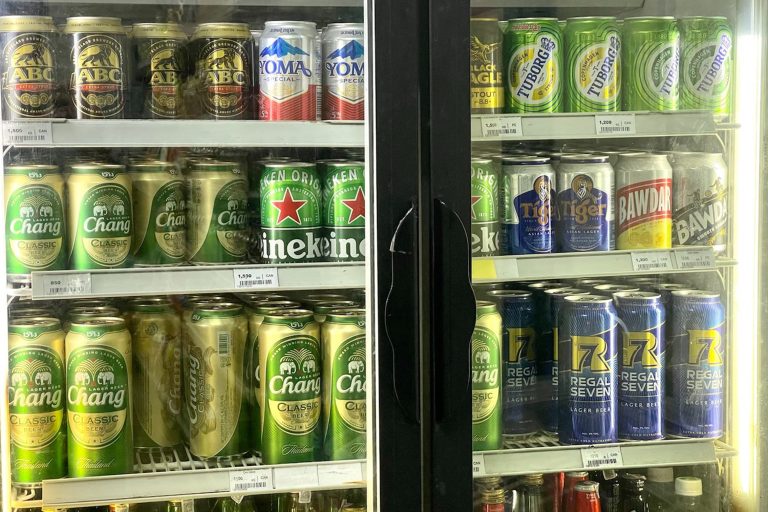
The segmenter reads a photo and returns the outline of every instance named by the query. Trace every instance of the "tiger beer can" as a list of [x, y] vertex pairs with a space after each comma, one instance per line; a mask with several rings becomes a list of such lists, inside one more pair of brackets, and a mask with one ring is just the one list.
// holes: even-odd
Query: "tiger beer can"
[[568, 112], [587, 112], [616, 111], [621, 108], [621, 36], [616, 17], [579, 17], [568, 19], [564, 33], [565, 46], [567, 50], [565, 66], [566, 100]]
[[733, 66], [733, 35], [727, 17], [714, 17], [694, 16], [680, 18], [679, 23], [681, 35], [681, 68], [680, 97], [681, 109], [705, 109], [722, 116], [730, 114], [731, 108], [731, 90]]
[[360, 23], [331, 23], [322, 32], [322, 59], [318, 59], [322, 65], [322, 120], [364, 120], [365, 79], [364, 50], [364, 26]]
[[470, 343], [472, 399], [472, 450], [496, 450], [501, 448], [503, 443], [503, 415], [502, 380], [502, 319], [494, 302], [486, 301], [478, 301], [476, 305], [476, 320]]
[[472, 114], [497, 114], [502, 112], [504, 107], [504, 92], [502, 54], [502, 34], [499, 28], [499, 21], [495, 18], [470, 18], [470, 105]]
[[499, 254], [499, 216], [500, 212], [499, 203], [499, 181], [500, 177], [499, 168], [491, 158], [471, 158], [471, 222], [472, 256], [494, 256]]

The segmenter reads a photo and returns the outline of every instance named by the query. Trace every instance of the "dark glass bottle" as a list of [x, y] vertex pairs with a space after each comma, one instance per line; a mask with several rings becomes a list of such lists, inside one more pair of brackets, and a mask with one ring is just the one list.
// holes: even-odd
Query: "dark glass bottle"
[[619, 512], [650, 512], [649, 506], [645, 491], [645, 476], [631, 473], [625, 473], [620, 480], [620, 491], [621, 497], [618, 508]]
[[520, 488], [520, 501], [519, 512], [544, 512], [543, 497], [542, 499], [544, 479], [542, 474], [531, 474], [523, 476], [522, 484]]
[[702, 509], [702, 483], [700, 479], [695, 477], [678, 477], [675, 481], [675, 512], [700, 512]]

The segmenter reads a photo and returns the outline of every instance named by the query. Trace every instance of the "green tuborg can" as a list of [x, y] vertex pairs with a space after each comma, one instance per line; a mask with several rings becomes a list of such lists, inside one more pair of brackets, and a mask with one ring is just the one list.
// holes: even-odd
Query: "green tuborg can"
[[615, 17], [581, 17], [568, 19], [564, 36], [567, 51], [566, 64], [566, 103], [568, 112], [585, 112], [618, 111], [621, 106], [620, 98], [621, 86], [621, 37], [618, 24]]
[[622, 93], [624, 110], [631, 111], [673, 111], [678, 109], [679, 90], [680, 36], [676, 20], [672, 17], [639, 17], [625, 19], [623, 38], [623, 63], [622, 67], [623, 89]]
[[682, 17], [679, 22], [682, 41], [680, 99], [682, 109], [706, 109], [720, 115], [728, 115], [731, 109], [731, 95], [733, 36], [726, 17]]
[[494, 302], [478, 301], [476, 308], [476, 322], [471, 341], [472, 425], [472, 450], [495, 450], [502, 448], [502, 425], [501, 364], [502, 354], [501, 344], [502, 334], [502, 320]]
[[11, 476], [14, 484], [20, 486], [35, 486], [45, 479], [55, 479], [67, 476], [65, 407], [64, 398], [65, 381], [64, 358], [64, 334], [58, 319], [45, 317], [11, 319], [8, 333], [9, 351], [8, 355], [9, 375], [8, 391], [11, 452]]
[[323, 185], [323, 197], [322, 216], [325, 232], [324, 255], [328, 261], [339, 262], [364, 261], [366, 248], [365, 229], [366, 212], [365, 199], [365, 166], [364, 162], [347, 161], [345, 162], [328, 162], [324, 164], [325, 171], [322, 175]]

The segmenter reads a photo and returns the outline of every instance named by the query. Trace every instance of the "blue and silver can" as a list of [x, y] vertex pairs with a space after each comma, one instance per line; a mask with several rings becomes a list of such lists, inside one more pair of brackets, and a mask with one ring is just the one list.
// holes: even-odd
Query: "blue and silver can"
[[672, 316], [667, 347], [668, 354], [667, 417], [667, 432], [670, 436], [696, 438], [717, 438], [723, 435], [725, 369], [725, 311], [718, 293], [695, 290], [678, 290], [672, 292]]
[[554, 252], [555, 246], [555, 238], [553, 228], [554, 199], [556, 195], [556, 175], [548, 157], [530, 156], [503, 157], [502, 164], [503, 174], [502, 197], [502, 217], [505, 254], [544, 254]]
[[652, 289], [660, 294], [662, 303], [665, 307], [669, 307], [671, 303], [671, 299], [673, 291], [690, 289], [691, 287], [684, 285], [676, 283], [659, 283], [652, 287]]
[[618, 320], [612, 299], [599, 295], [580, 295], [565, 297], [558, 316], [559, 419], [558, 430], [560, 442], [566, 444], [593, 444], [617, 442], [618, 359], [617, 354]]
[[603, 295], [612, 296], [616, 293], [621, 292], [630, 292], [639, 291], [639, 287], [631, 285], [606, 283], [604, 284], [600, 284], [593, 287], [595, 293]]
[[662, 439], [664, 435], [664, 417], [663, 410], [665, 358], [665, 311], [659, 294], [654, 292], [625, 291], [615, 293], [614, 297], [618, 316], [623, 323], [620, 369], [619, 374], [618, 417], [619, 421], [618, 434], [620, 439], [637, 441]]

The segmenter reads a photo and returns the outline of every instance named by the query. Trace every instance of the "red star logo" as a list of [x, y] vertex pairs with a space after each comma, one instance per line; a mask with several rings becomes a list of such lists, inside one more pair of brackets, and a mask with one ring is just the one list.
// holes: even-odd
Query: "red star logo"
[[362, 187], [358, 187], [355, 198], [342, 200], [343, 204], [350, 209], [350, 210], [347, 222], [351, 223], [358, 218], [361, 217], [365, 218], [365, 199]]
[[288, 218], [294, 220], [297, 224], [301, 224], [301, 219], [298, 212], [307, 202], [306, 200], [294, 200], [290, 189], [286, 188], [284, 195], [282, 200], [275, 200], [271, 201], [272, 205], [279, 210], [279, 215], [276, 223], [279, 224], [284, 220]]
[[476, 220], [476, 216], [474, 208], [475, 204], [480, 201], [480, 200], [482, 196], [471, 196], [471, 218]]

